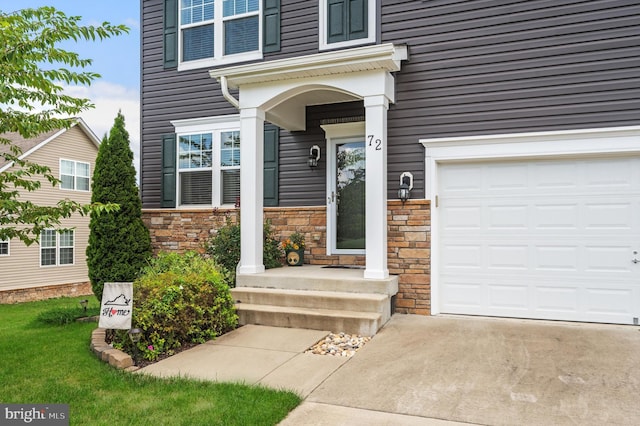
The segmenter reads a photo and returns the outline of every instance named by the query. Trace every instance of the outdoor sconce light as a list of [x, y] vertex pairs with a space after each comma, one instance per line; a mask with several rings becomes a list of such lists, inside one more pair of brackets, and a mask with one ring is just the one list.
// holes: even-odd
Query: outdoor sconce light
[[84, 300], [80, 300], [79, 302], [84, 311], [85, 314], [87, 311], [88, 300], [86, 299], [82, 299]]
[[400, 186], [398, 190], [398, 198], [402, 201], [403, 205], [410, 197], [410, 193], [413, 186], [413, 175], [409, 172], [403, 172], [400, 176]]
[[320, 147], [317, 145], [313, 145], [310, 149], [310, 151], [308, 159], [308, 166], [311, 168], [316, 168], [320, 159], [321, 155]]
[[138, 348], [137, 344], [140, 340], [142, 336], [142, 330], [139, 328], [133, 328], [128, 331], [128, 334], [131, 341], [133, 343], [134, 351], [133, 361], [135, 365], [138, 365], [138, 360], [139, 356], [138, 352]]
[[142, 330], [138, 328], [132, 328], [134, 329], [130, 329], [128, 333], [130, 339], [134, 344], [139, 342], [141, 338]]

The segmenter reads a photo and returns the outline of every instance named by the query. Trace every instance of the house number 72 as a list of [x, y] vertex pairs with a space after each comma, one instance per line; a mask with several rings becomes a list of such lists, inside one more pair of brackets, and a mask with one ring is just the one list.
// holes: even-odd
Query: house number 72
[[381, 143], [382, 143], [380, 139], [376, 139], [374, 140], [375, 135], [368, 135], [369, 142], [368, 145], [369, 146], [371, 147], [374, 146], [376, 151], [380, 151], [382, 150]]

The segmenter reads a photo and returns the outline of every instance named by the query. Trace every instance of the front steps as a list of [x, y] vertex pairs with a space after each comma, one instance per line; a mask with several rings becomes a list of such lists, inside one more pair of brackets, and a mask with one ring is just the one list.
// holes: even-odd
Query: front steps
[[260, 274], [241, 275], [237, 276], [237, 287], [232, 291], [239, 317], [240, 324], [257, 324], [284, 327], [303, 328], [372, 336], [388, 321], [391, 315], [391, 297], [398, 292], [398, 278], [394, 276], [384, 280], [369, 280], [362, 277], [363, 269], [327, 269], [312, 265], [306, 265], [302, 267], [288, 267], [272, 269]]

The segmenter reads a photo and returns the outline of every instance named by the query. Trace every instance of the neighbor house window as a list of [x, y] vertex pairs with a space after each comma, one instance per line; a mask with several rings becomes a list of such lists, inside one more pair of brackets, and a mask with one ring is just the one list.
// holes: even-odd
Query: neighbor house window
[[181, 68], [199, 67], [209, 64], [224, 63], [261, 58], [261, 15], [260, 0], [180, 0], [179, 14], [180, 24], [180, 36]]
[[[178, 171], [178, 194], [179, 206], [197, 205], [216, 206], [234, 204], [238, 201], [240, 190], [240, 140], [239, 124], [234, 117], [231, 122], [226, 122], [219, 119], [186, 120], [191, 125], [185, 126], [180, 126], [181, 122], [174, 122], [178, 135], [177, 153]], [[194, 128], [208, 130], [196, 133], [187, 132]], [[188, 131], [182, 133], [182, 129]]]
[[60, 232], [50, 229], [41, 231], [40, 240], [40, 262], [41, 266], [72, 265], [74, 262], [74, 230], [67, 230]]
[[62, 189], [82, 191], [89, 191], [90, 187], [90, 167], [89, 163], [69, 160], [60, 159], [60, 179], [61, 181], [60, 186]]
[[376, 41], [376, 21], [377, 9], [375, 0], [319, 0], [319, 41], [320, 49], [331, 49], [372, 43]]
[[9, 241], [7, 240], [0, 240], [0, 256], [9, 256], [10, 254], [9, 245]]

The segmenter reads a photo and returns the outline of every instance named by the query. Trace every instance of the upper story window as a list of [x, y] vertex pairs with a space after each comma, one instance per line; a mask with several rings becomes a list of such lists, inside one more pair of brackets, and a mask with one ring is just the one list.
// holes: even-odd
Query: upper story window
[[10, 250], [9, 241], [7, 240], [0, 240], [0, 256], [9, 256], [10, 254]]
[[62, 189], [82, 191], [89, 191], [90, 187], [90, 167], [89, 163], [69, 160], [60, 159], [60, 179], [61, 181], [60, 186]]
[[[222, 205], [235, 204], [240, 195], [240, 141], [239, 122], [233, 119], [231, 121], [213, 120], [209, 122], [197, 119], [185, 126], [176, 125], [178, 140], [177, 156], [178, 168], [178, 204], [182, 206], [196, 205], [217, 206]], [[193, 125], [197, 122], [202, 123]]]
[[259, 0], [180, 0], [179, 14], [180, 30], [180, 69], [188, 69], [247, 60], [262, 58], [261, 45], [261, 9]]
[[40, 266], [74, 265], [74, 230], [66, 230], [61, 232], [51, 229], [42, 230], [40, 237]]
[[320, 50], [332, 49], [359, 45], [376, 42], [376, 0], [319, 0], [320, 19], [319, 24], [319, 42]]

